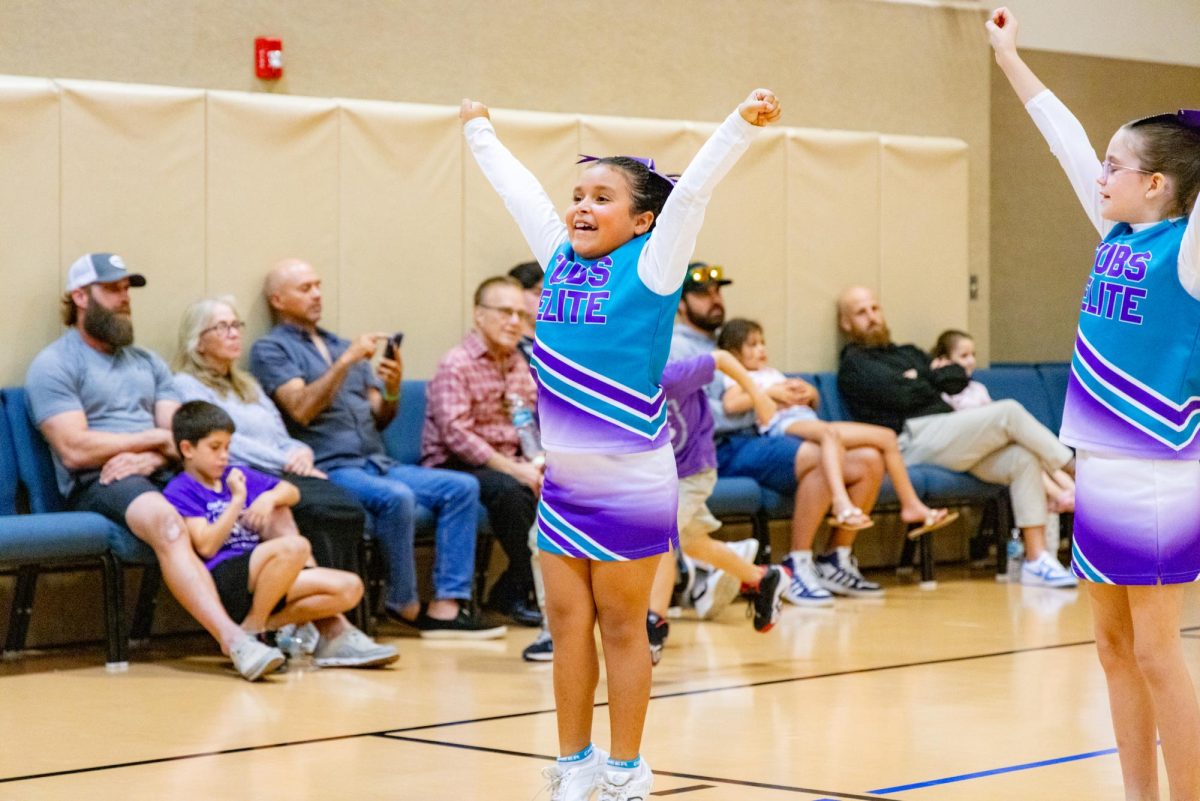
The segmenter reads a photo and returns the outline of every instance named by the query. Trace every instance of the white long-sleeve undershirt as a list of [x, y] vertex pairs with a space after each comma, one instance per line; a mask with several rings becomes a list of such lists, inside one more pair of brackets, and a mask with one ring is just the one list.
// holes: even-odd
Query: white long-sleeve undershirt
[[[746, 122], [736, 111], [730, 114], [701, 148], [677, 182], [655, 223], [653, 234], [641, 254], [638, 264], [638, 276], [648, 288], [660, 295], [668, 295], [676, 291], [682, 283], [713, 190], [748, 147], [755, 127]], [[489, 119], [480, 117], [470, 121], [463, 127], [467, 142], [478, 164], [516, 221], [536, 260], [545, 267], [567, 238], [566, 225], [540, 183], [499, 140]]]
[[[1103, 218], [1100, 208], [1100, 195], [1097, 180], [1101, 173], [1101, 163], [1089, 142], [1083, 127], [1065, 105], [1049, 90], [1044, 90], [1028, 101], [1026, 109], [1063, 168], [1085, 212], [1102, 238], [1115, 224]], [[1178, 264], [1178, 275], [1181, 285], [1192, 297], [1200, 299], [1200, 203], [1194, 203], [1181, 243]], [[1151, 224], [1133, 225], [1134, 230], [1147, 229]]]

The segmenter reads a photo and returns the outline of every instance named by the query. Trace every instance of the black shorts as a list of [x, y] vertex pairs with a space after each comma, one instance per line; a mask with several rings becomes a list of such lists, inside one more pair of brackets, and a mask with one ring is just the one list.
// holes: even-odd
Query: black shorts
[[[221, 561], [210, 571], [220, 599], [230, 618], [236, 623], [240, 624], [248, 614], [253, 604], [253, 595], [249, 588], [251, 551]], [[286, 595], [277, 602], [270, 614], [276, 614], [286, 606]]]
[[165, 468], [156, 471], [149, 476], [132, 476], [107, 484], [99, 483], [100, 471], [89, 471], [76, 477], [76, 484], [67, 501], [68, 508], [72, 510], [97, 512], [122, 526], [126, 526], [126, 511], [135, 499], [146, 492], [160, 493], [177, 472]]

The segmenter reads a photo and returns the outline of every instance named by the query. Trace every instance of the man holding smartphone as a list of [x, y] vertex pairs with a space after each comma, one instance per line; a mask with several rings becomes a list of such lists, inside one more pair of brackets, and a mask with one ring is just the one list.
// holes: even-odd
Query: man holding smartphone
[[[251, 371], [280, 408], [291, 435], [312, 447], [317, 467], [358, 499], [371, 515], [374, 532], [387, 557], [390, 581], [384, 607], [389, 618], [418, 631], [423, 638], [483, 639], [503, 636], [505, 627], [486, 627], [470, 612], [469, 603], [474, 574], [479, 482], [464, 473], [401, 464], [387, 456], [380, 433], [396, 415], [403, 367], [396, 339], [388, 342], [393, 352], [384, 352], [372, 370], [373, 356], [387, 334], [364, 334], [351, 342], [318, 326], [322, 311], [321, 279], [311, 264], [291, 258], [276, 265], [268, 275], [263, 290], [277, 325], [251, 348]], [[432, 510], [437, 518], [433, 601], [423, 610], [418, 600], [413, 547], [416, 504]]]

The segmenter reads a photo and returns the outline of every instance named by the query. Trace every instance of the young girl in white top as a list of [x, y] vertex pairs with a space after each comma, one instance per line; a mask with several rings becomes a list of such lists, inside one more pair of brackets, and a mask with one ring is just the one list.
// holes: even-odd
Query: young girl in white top
[[[484, 105], [464, 99], [460, 116], [471, 153], [510, 211], [545, 274], [531, 363], [539, 386], [538, 406], [546, 455], [545, 474], [537, 520], [548, 620], [554, 644], [554, 677], [560, 760], [546, 772], [553, 801], [587, 801], [595, 788], [604, 801], [648, 798], [654, 777], [639, 752], [650, 688], [651, 664], [646, 624], [651, 584], [661, 555], [676, 545], [677, 477], [661, 380], [685, 272], [713, 189], [747, 148], [754, 130], [780, 117], [779, 103], [769, 90], [756, 90], [717, 128], [676, 183], [653, 170], [653, 162], [621, 157], [591, 159], [579, 178], [563, 221], [535, 177], [499, 142]], [[605, 654], [612, 739], [609, 755], [591, 746], [591, 732], [598, 667], [593, 631], [598, 621]]]
[[1200, 707], [1182, 650], [1180, 628], [1185, 585], [1200, 578], [1200, 357], [1200, 150], [1200, 111], [1182, 111], [1135, 120], [1118, 128], [1100, 161], [1079, 122], [1022, 61], [1017, 50], [1017, 21], [1005, 7], [995, 10], [985, 25], [997, 62], [1060, 163], [1101, 241], [1080, 279], [1086, 278], [1061, 433], [1062, 442], [1075, 447], [1077, 488], [1072, 570], [1089, 588], [1101, 665], [1105, 673], [1127, 799], [1158, 799], [1157, 743], [1160, 739], [1172, 799], [1200, 799]]
[[[938, 338], [932, 353], [934, 368], [947, 362], [953, 362], [963, 367], [970, 378], [976, 369], [975, 342], [967, 332], [952, 329], [943, 332]], [[1052, 515], [1074, 511], [1075, 483], [1072, 477], [1062, 469], [1051, 472], [1043, 472], [1043, 483], [1047, 497], [1047, 510]], [[985, 384], [972, 379], [965, 390], [955, 395], [942, 394], [943, 399], [956, 411], [977, 408], [993, 403]]]
[[[873, 525], [871, 519], [850, 500], [842, 473], [846, 448], [871, 447], [880, 451], [901, 507], [900, 514], [903, 521], [915, 526], [908, 532], [911, 539], [947, 525], [959, 517], [957, 512], [927, 507], [919, 498], [912, 484], [899, 449], [896, 434], [885, 427], [853, 422], [826, 422], [819, 419], [815, 411], [820, 398], [815, 388], [798, 378], [789, 379], [783, 373], [767, 364], [767, 352], [764, 331], [759, 323], [745, 319], [732, 319], [727, 322], [719, 335], [718, 346], [731, 352], [749, 372], [756, 385], [775, 400], [780, 409], [770, 423], [762, 428], [762, 433], [769, 436], [794, 436], [817, 444], [820, 448], [822, 469], [832, 494], [832, 512], [831, 525], [848, 530], [861, 530]], [[749, 395], [733, 381], [726, 379], [722, 402], [727, 416], [750, 412], [753, 402]], [[782, 406], [784, 395], [771, 395], [771, 388], [781, 386], [788, 382], [800, 382], [808, 391], [808, 404]]]

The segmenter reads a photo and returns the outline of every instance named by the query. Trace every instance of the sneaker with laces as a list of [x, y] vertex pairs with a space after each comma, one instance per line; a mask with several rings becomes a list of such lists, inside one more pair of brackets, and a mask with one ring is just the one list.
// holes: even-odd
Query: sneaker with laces
[[553, 660], [553, 641], [547, 628], [542, 628], [533, 642], [522, 651], [522, 657], [524, 661], [535, 662], [545, 662]]
[[877, 583], [869, 581], [859, 571], [856, 558], [851, 555], [844, 562], [840, 560], [837, 551], [832, 552], [815, 558], [815, 563], [821, 585], [831, 593], [853, 597], [883, 597], [884, 589]]
[[716, 618], [724, 611], [739, 593], [741, 582], [737, 577], [719, 569], [709, 575], [703, 585], [698, 588], [699, 592], [693, 592], [692, 602], [699, 619], [706, 620]]
[[557, 762], [553, 765], [542, 770], [542, 775], [548, 782], [546, 789], [549, 793], [550, 801], [588, 801], [591, 797], [599, 777], [603, 773], [607, 760], [607, 754], [598, 748], [593, 747], [593, 752], [586, 758], [573, 763]]
[[331, 640], [321, 637], [313, 654], [313, 664], [319, 667], [336, 667], [361, 668], [380, 667], [397, 661], [401, 656], [393, 646], [379, 644], [360, 630], [349, 625], [346, 630]]
[[822, 587], [815, 566], [811, 560], [796, 560], [788, 557], [783, 560], [782, 567], [792, 575], [782, 595], [784, 599], [795, 605], [815, 607], [825, 607], [833, 605], [833, 598], [830, 592]]
[[666, 640], [669, 634], [669, 623], [654, 612], [647, 612], [647, 630], [650, 648], [650, 652], [652, 665], [657, 665], [661, 659]]
[[595, 801], [649, 801], [651, 789], [653, 785], [653, 773], [643, 758], [635, 770], [618, 770], [607, 768], [601, 772], [597, 785], [598, 793]]
[[1043, 551], [1037, 559], [1023, 562], [1020, 574], [1020, 584], [1027, 586], [1034, 586], [1058, 588], [1073, 588], [1078, 586], [1078, 579], [1058, 562], [1048, 551]]
[[423, 611], [416, 621], [416, 625], [422, 638], [429, 639], [479, 640], [496, 639], [504, 636], [507, 631], [506, 625], [492, 626], [484, 623], [464, 606], [460, 606], [458, 615], [454, 619], [444, 620], [430, 617]]
[[245, 634], [232, 645], [229, 655], [236, 669], [242, 677], [249, 681], [255, 681], [279, 668], [286, 660], [285, 655], [277, 648], [266, 645], [253, 636]]
[[773, 565], [767, 567], [752, 598], [750, 607], [753, 612], [753, 624], [756, 631], [764, 633], [770, 630], [777, 622], [781, 614], [782, 596], [788, 585], [789, 576], [781, 566]]
[[736, 554], [744, 560], [753, 564], [758, 554], [760, 548], [760, 544], [758, 540], [754, 538], [748, 538], [742, 540], [727, 542], [726, 545]]

